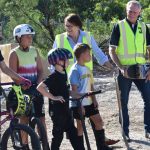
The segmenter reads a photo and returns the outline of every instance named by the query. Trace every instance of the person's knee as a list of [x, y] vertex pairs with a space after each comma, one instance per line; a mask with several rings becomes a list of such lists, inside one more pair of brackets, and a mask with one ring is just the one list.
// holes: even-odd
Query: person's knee
[[45, 119], [45, 115], [44, 117], [40, 117], [40, 121], [42, 122], [44, 126], [46, 126]]
[[77, 123], [77, 130], [78, 136], [82, 136], [83, 134], [83, 130], [81, 121], [78, 120]]
[[83, 135], [83, 131], [82, 127], [81, 127], [77, 128], [77, 130], [78, 136], [82, 136]]
[[[28, 144], [28, 136], [26, 132], [21, 132], [22, 140], [23, 144]], [[23, 124], [28, 124], [29, 120], [29, 118], [25, 116], [21, 117], [20, 118], [20, 123]]]
[[95, 126], [95, 130], [99, 130], [103, 129], [104, 123], [100, 115], [98, 113], [97, 115], [91, 116], [91, 118]]
[[95, 130], [102, 130], [103, 128], [103, 123], [95, 122]]
[[23, 124], [28, 124], [29, 122], [29, 118], [25, 116], [21, 117], [20, 118], [20, 123]]
[[63, 133], [63, 129], [60, 127], [54, 127], [52, 132], [54, 137], [55, 137], [57, 138], [62, 137]]
[[122, 98], [121, 101], [121, 106], [123, 111], [127, 111], [128, 109], [128, 99], [126, 99]]
[[122, 91], [120, 94], [120, 101], [122, 105], [122, 107], [127, 107], [129, 98], [129, 93], [125, 91]]

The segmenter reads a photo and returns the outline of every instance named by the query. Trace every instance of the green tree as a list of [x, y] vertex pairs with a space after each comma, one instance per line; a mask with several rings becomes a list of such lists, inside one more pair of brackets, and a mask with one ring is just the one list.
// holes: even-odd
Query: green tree
[[62, 1], [56, 0], [31, 0], [33, 1], [27, 0], [28, 1], [17, 0], [13, 1], [9, 0], [1, 0], [0, 3], [0, 8], [2, 11], [0, 16], [3, 21], [4, 30], [5, 42], [12, 42], [13, 40], [12, 34], [15, 26], [22, 23], [27, 23], [32, 25], [36, 32], [35, 38], [34, 39], [34, 43], [42, 52], [45, 55], [47, 52], [52, 46], [55, 36], [55, 32], [59, 31], [63, 32], [63, 27], [60, 18], [64, 18], [65, 14], [70, 12], [70, 10], [65, 0], [60, 0]]
[[149, 7], [145, 8], [142, 12], [142, 16], [143, 20], [147, 23], [150, 23], [150, 4]]
[[104, 0], [96, 4], [95, 9], [93, 13], [93, 14], [95, 17], [96, 20], [97, 18], [97, 17], [101, 16], [102, 20], [106, 22], [110, 22], [112, 19], [113, 18], [121, 19], [124, 18], [125, 14], [125, 4], [123, 2], [117, 1], [108, 1]]
[[[15, 26], [22, 23], [27, 23], [32, 25], [35, 30], [36, 34], [34, 38], [34, 43], [41, 51], [45, 56], [50, 48], [51, 49], [53, 41], [54, 41], [55, 35], [64, 31], [63, 22], [65, 16], [69, 13], [75, 12], [80, 15], [82, 20], [84, 23], [84, 29], [91, 31], [99, 42], [103, 41], [103, 39], [108, 38], [110, 34], [112, 26], [111, 22], [115, 20], [121, 19], [125, 17], [125, 6], [128, 0], [121, 0], [123, 1], [115, 0], [109, 0], [111, 1], [105, 0], [25, 0], [27, 1], [19, 0], [14, 1], [10, 0], [0, 0], [0, 23], [2, 20], [4, 37], [4, 43], [13, 42], [13, 38], [12, 33]], [[149, 0], [140, 0], [143, 7], [143, 12], [142, 14], [144, 21], [148, 22], [150, 19], [150, 8], [148, 7], [150, 2]]]

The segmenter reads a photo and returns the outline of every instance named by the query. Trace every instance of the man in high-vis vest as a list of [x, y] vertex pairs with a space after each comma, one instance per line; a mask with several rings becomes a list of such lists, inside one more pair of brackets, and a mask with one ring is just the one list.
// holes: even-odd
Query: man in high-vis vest
[[[91, 48], [92, 49], [91, 52], [97, 60], [100, 65], [103, 65], [110, 69], [112, 69], [113, 68], [107, 57], [98, 46], [94, 38], [91, 34], [90, 32], [83, 31], [82, 28], [82, 23], [80, 18], [77, 14], [71, 13], [73, 14], [69, 14], [64, 20], [64, 24], [66, 32], [56, 35], [55, 40], [53, 46], [53, 48], [65, 48], [69, 50], [72, 54], [73, 55], [73, 59], [69, 59], [69, 66], [67, 69], [67, 73], [69, 73], [70, 69], [72, 66], [76, 61], [75, 57], [74, 56], [74, 48], [77, 44], [81, 43], [88, 44]], [[107, 145], [111, 145], [115, 144], [120, 141], [118, 140], [113, 140], [105, 138], [107, 139], [105, 140]], [[93, 71], [93, 61], [91, 60], [90, 62], [85, 65], [89, 68], [90, 68], [91, 71]], [[53, 66], [52, 69], [49, 71], [53, 71]]]
[[[133, 81], [141, 93], [141, 94], [144, 101], [144, 116], [145, 136], [146, 138], [150, 138], [150, 93], [149, 95], [150, 89], [150, 69], [148, 69], [144, 79], [137, 78], [133, 78], [129, 77], [129, 72], [128, 68], [134, 68], [134, 66], [145, 66], [145, 64], [149, 61], [150, 47], [150, 36], [148, 28], [144, 23], [138, 20], [141, 10], [141, 6], [139, 2], [134, 0], [127, 2], [126, 9], [126, 11], [127, 17], [116, 24], [112, 32], [109, 49], [109, 53], [111, 57], [111, 58], [118, 68], [119, 70], [119, 74], [117, 78], [117, 80], [120, 92], [120, 97], [122, 109], [123, 127], [128, 142], [130, 142], [129, 131], [129, 125], [128, 104], [129, 94], [132, 84]], [[134, 70], [134, 74], [138, 74], [138, 72]]]

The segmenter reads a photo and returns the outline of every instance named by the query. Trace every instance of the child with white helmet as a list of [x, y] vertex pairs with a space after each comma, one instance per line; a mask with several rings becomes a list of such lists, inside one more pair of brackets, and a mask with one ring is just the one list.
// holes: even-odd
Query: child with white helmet
[[[7, 66], [4, 60], [4, 58], [1, 52], [1, 49], [0, 52], [0, 68], [2, 71], [4, 73], [9, 76], [13, 79], [17, 81], [18, 84], [22, 84], [26, 85], [26, 89], [27, 88], [31, 86], [31, 84], [30, 80], [24, 78], [15, 73], [14, 71]], [[0, 35], [0, 40], [1, 42], [2, 38]], [[1, 90], [0, 92], [0, 96], [2, 94]], [[1, 82], [1, 77], [0, 79], [0, 84]]]
[[[43, 75], [43, 70], [42, 66], [41, 59], [37, 50], [35, 47], [31, 46], [32, 44], [33, 36], [35, 33], [35, 32], [31, 25], [27, 24], [20, 24], [14, 28], [13, 34], [14, 38], [19, 45], [19, 46], [14, 49], [10, 52], [9, 63], [10, 68], [16, 72], [21, 76], [31, 81], [33, 85], [29, 89], [24, 91], [25, 95], [26, 94], [32, 95], [35, 91], [36, 93], [36, 85], [42, 81]], [[46, 129], [45, 119], [44, 104], [43, 95], [42, 97], [41, 95], [37, 97], [35, 103], [34, 101], [35, 116], [39, 118], [42, 122]], [[26, 116], [24, 116], [20, 118], [20, 122], [24, 124], [28, 124], [28, 117]], [[24, 136], [24, 141], [27, 146], [26, 150], [28, 150], [27, 136]]]

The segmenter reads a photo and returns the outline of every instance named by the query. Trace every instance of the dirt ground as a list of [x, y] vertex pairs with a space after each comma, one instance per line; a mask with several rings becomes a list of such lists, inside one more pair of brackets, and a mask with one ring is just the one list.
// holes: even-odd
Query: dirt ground
[[[118, 122], [118, 106], [116, 97], [115, 84], [112, 74], [108, 76], [95, 74], [95, 89], [98, 89], [103, 88], [104, 93], [101, 94], [96, 96], [99, 104], [99, 109], [102, 117], [104, 121], [106, 136], [113, 139], [120, 139], [120, 142], [112, 147], [117, 150], [126, 150], [125, 145], [122, 139], [121, 132], [120, 124]], [[134, 150], [150, 150], [150, 141], [145, 138], [144, 126], [143, 121], [143, 102], [139, 92], [137, 90], [134, 84], [133, 83], [132, 88], [132, 89], [130, 93], [129, 107], [130, 123], [130, 137], [133, 141], [128, 145]], [[90, 126], [87, 119], [86, 120], [86, 125], [91, 146], [92, 150], [96, 150], [95, 140]], [[51, 141], [51, 134], [52, 124], [47, 112], [46, 115], [46, 120], [48, 129], [49, 141], [50, 143]], [[61, 150], [72, 150], [71, 146], [68, 140], [67, 141], [64, 135], [64, 139], [61, 145]], [[46, 103], [47, 105], [47, 100]], [[46, 110], [47, 111], [47, 107]]]
[[[103, 88], [104, 93], [101, 94], [96, 96], [99, 104], [99, 108], [102, 118], [103, 118], [106, 132], [106, 136], [113, 139], [120, 139], [120, 142], [113, 146], [115, 150], [126, 150], [125, 145], [122, 139], [120, 125], [118, 122], [118, 108], [116, 96], [115, 85], [112, 75], [106, 75], [108, 76], [95, 74], [95, 89]], [[128, 145], [134, 150], [150, 150], [150, 140], [147, 140], [145, 137], [143, 119], [143, 102], [139, 92], [137, 90], [134, 84], [133, 83], [132, 89], [130, 93], [129, 107], [130, 123], [130, 136], [132, 140], [132, 142]], [[46, 112], [46, 122], [48, 130], [48, 133], [49, 143], [51, 142], [52, 134], [51, 135], [52, 124], [48, 112], [48, 100], [45, 100]], [[86, 118], [86, 125], [91, 146], [92, 150], [96, 150], [95, 140], [90, 126]], [[72, 150], [71, 146], [68, 140], [67, 140], [64, 135], [64, 139], [61, 145], [61, 146], [60, 150]], [[4, 131], [6, 127], [2, 126], [2, 131]]]

